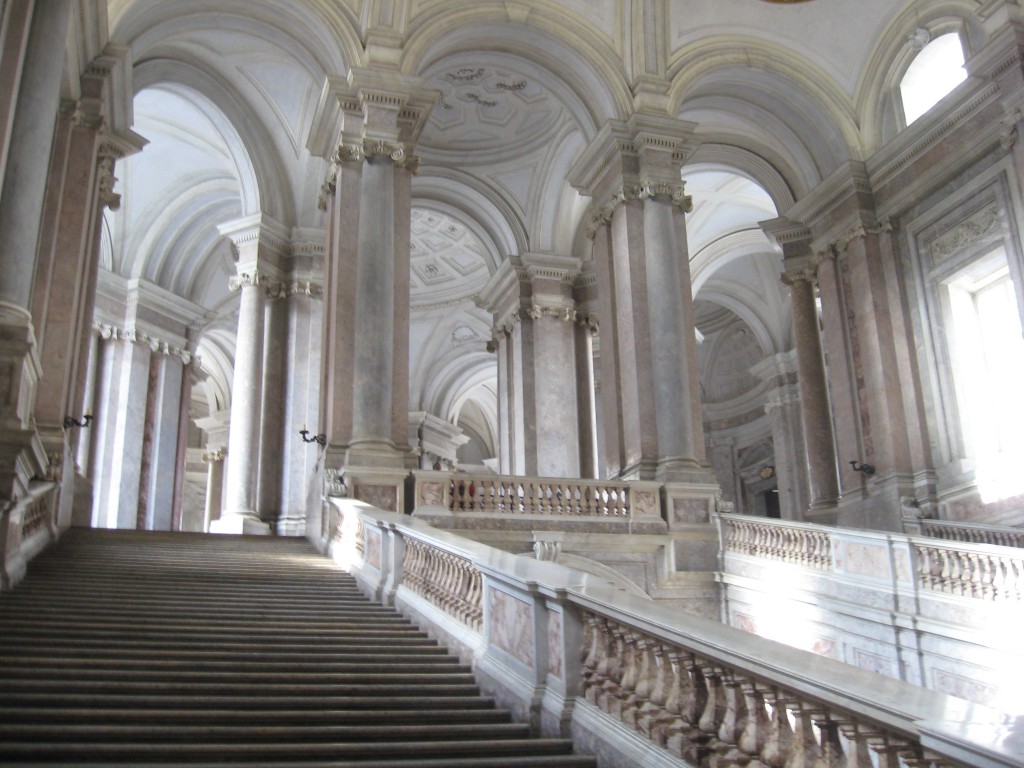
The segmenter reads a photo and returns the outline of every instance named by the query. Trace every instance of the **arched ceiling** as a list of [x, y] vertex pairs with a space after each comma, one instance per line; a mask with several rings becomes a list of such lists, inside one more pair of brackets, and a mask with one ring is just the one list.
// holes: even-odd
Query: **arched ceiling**
[[[131, 47], [136, 83], [135, 130], [151, 142], [142, 154], [118, 165], [123, 209], [109, 217], [111, 236], [104, 263], [123, 275], [147, 279], [209, 310], [211, 318], [231, 312], [226, 281], [234, 265], [216, 226], [246, 213], [267, 213], [287, 230], [322, 236], [326, 222], [316, 203], [327, 165], [305, 148], [324, 81], [370, 61], [391, 40], [401, 45], [388, 64], [441, 93], [417, 146], [421, 170], [413, 185], [411, 277], [413, 311], [411, 400], [450, 405], [495, 374], [493, 357], [485, 353], [489, 321], [471, 300], [505, 257], [531, 249], [587, 257], [581, 226], [588, 203], [565, 182], [568, 170], [607, 118], [625, 119], [639, 103], [697, 123], [698, 150], [684, 174], [695, 203], [688, 234], [701, 320], [728, 311], [749, 325], [763, 349], [785, 349], [789, 337], [785, 294], [778, 282], [779, 255], [756, 226], [799, 198], [842, 163], [864, 151], [857, 111], [878, 104], [883, 81], [873, 57], [879, 39], [899, 42], [912, 28], [916, 11], [938, 0], [816, 0], [800, 3], [766, 3], [755, 0], [514, 0], [409, 0], [403, 3], [351, 0], [111, 0], [106, 4], [113, 42]], [[946, 10], [969, 6], [973, 0], [941, 0]]]

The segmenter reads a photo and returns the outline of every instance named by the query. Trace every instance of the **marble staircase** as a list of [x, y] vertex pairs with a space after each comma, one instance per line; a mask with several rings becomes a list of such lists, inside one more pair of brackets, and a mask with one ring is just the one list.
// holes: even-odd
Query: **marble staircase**
[[573, 754], [570, 740], [530, 738], [529, 730], [481, 694], [470, 669], [398, 613], [364, 598], [351, 577], [300, 539], [73, 529], [31, 564], [27, 577], [14, 591], [0, 595], [0, 764], [183, 766], [358, 766], [365, 768], [488, 766], [595, 767], [594, 758]]

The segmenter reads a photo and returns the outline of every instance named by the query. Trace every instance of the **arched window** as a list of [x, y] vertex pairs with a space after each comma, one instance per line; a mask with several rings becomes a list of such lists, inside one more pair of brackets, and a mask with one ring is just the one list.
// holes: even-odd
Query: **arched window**
[[[968, 77], [964, 65], [964, 51], [959, 34], [954, 32], [941, 35], [924, 45], [915, 57], [900, 82], [900, 93], [902, 100], [905, 123], [910, 125]], [[919, 45], [927, 41], [929, 34], [921, 28], [910, 41]]]

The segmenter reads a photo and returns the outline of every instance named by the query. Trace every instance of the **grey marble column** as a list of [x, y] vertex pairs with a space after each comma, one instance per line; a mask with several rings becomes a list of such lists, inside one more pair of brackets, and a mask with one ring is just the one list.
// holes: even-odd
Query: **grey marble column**
[[[0, 195], [0, 380], [6, 382], [0, 402], [0, 501], [23, 498], [33, 477], [47, 474], [49, 461], [32, 421], [41, 371], [30, 309], [31, 294], [50, 157], [60, 96], [60, 86], [65, 57], [56, 53], [64, 50], [72, 4], [71, 0], [35, 0], [23, 58], [14, 55], [21, 47], [2, 51], [4, 64], [14, 63], [14, 68], [0, 73], [0, 83], [10, 86], [0, 104], [6, 111], [0, 118], [11, 130], [0, 151], [4, 163]], [[23, 8], [12, 8], [8, 19], [12, 26], [2, 31], [20, 41], [27, 21]]]
[[12, 124], [11, 138], [7, 148], [2, 190], [0, 194], [0, 273], [5, 277], [0, 284], [0, 302], [28, 310], [51, 150], [60, 95], [61, 76], [65, 57], [56, 53], [64, 50], [72, 5], [71, 0], [36, 0]]
[[505, 432], [501, 440], [502, 448], [510, 455], [509, 468], [510, 473], [555, 477], [578, 477], [580, 472], [576, 336], [576, 313], [572, 282], [580, 267], [578, 260], [553, 254], [530, 253], [512, 257], [498, 270], [481, 293], [479, 302], [493, 313], [499, 354], [499, 387], [503, 413], [500, 425]]
[[259, 519], [257, 508], [257, 474], [259, 466], [260, 419], [263, 375], [262, 362], [264, 307], [263, 289], [259, 283], [259, 272], [241, 274], [232, 281], [232, 287], [240, 291], [239, 319], [233, 381], [227, 464], [225, 507], [221, 518], [211, 525], [211, 531], [218, 533], [269, 533], [269, 527]]
[[287, 296], [289, 287], [287, 282], [265, 283], [264, 306], [262, 380], [260, 419], [259, 467], [257, 485], [257, 507], [259, 518], [273, 529], [281, 512], [281, 499], [285, 440], [294, 441], [291, 429], [286, 436], [285, 423], [287, 391], [286, 386], [286, 351], [291, 341], [288, 335]]
[[226, 449], [222, 447], [215, 451], [209, 451], [203, 454], [203, 461], [207, 463], [208, 471], [203, 530], [207, 532], [211, 530], [211, 525], [219, 519], [222, 511], [224, 476], [224, 464]]
[[289, 340], [286, 369], [288, 381], [284, 430], [284, 465], [281, 514], [277, 522], [276, 532], [280, 535], [303, 535], [306, 531], [306, 518], [317, 510], [310, 509], [310, 504], [320, 507], [320, 486], [312, 487], [318, 480], [316, 471], [323, 448], [315, 443], [303, 444], [297, 430], [308, 427], [315, 435], [324, 431], [319, 405], [320, 381], [315, 374], [321, 370], [321, 340], [324, 305], [321, 286], [307, 279], [292, 284], [287, 299], [287, 336]]
[[104, 364], [105, 378], [101, 385], [100, 398], [103, 404], [95, 422], [96, 438], [100, 443], [96, 466], [104, 469], [97, 478], [93, 506], [93, 525], [99, 527], [135, 529], [138, 522], [138, 508], [148, 399], [151, 350], [147, 344], [137, 342], [134, 332], [108, 327], [104, 329]]

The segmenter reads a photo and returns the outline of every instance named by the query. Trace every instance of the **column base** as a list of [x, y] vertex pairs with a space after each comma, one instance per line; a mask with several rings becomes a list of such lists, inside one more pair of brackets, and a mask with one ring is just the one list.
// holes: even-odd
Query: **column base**
[[228, 514], [210, 523], [210, 533], [219, 534], [252, 535], [271, 535], [271, 529], [268, 524], [254, 517], [235, 514]]
[[407, 470], [415, 468], [416, 464], [415, 459], [409, 447], [399, 448], [392, 443], [381, 441], [358, 441], [349, 444], [345, 453], [344, 465], [365, 468], [400, 469]]

